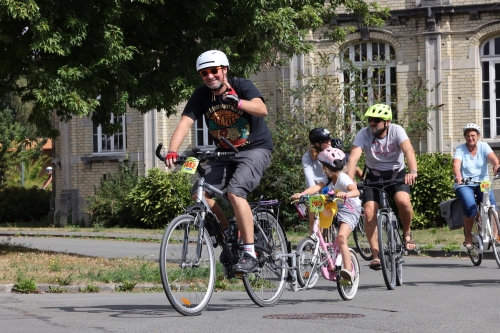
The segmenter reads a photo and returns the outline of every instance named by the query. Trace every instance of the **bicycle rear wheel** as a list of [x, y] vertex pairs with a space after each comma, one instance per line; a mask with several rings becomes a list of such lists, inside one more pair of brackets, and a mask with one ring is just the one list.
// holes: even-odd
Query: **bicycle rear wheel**
[[344, 284], [341, 280], [340, 276], [337, 276], [337, 288], [339, 293], [343, 300], [349, 300], [353, 299], [357, 292], [359, 284], [360, 268], [359, 261], [355, 252], [351, 249], [349, 249], [350, 254], [350, 258], [353, 269], [354, 280], [353, 284]]
[[365, 260], [370, 261], [373, 259], [373, 255], [371, 249], [365, 229], [365, 219], [363, 215], [361, 215], [358, 223], [356, 227], [353, 232], [353, 236], [357, 250], [361, 257]]
[[[285, 287], [287, 270], [284, 260], [280, 255], [287, 255], [286, 239], [282, 229], [277, 220], [272, 214], [262, 211], [254, 214], [254, 233], [257, 256], [259, 263], [260, 271], [243, 275], [243, 284], [249, 296], [256, 305], [263, 306], [273, 306], [279, 299]], [[257, 249], [261, 247], [264, 249]]]
[[384, 279], [386, 286], [389, 290], [393, 290], [395, 286], [396, 282], [395, 256], [394, 241], [394, 234], [392, 224], [389, 220], [388, 215], [384, 214], [378, 215], [378, 223], [377, 227], [378, 231], [379, 256]]
[[[316, 246], [319, 246], [319, 242], [316, 242], [309, 237], [306, 237], [299, 242], [296, 248], [296, 252], [300, 254], [298, 258], [297, 267], [297, 281], [302, 288], [307, 285], [307, 289], [313, 288], [317, 282], [319, 277], [319, 270], [314, 268], [316, 263], [317, 262], [313, 262], [314, 251]], [[321, 260], [318, 257], [317, 260]]]
[[499, 267], [500, 267], [500, 245], [494, 237], [495, 233], [495, 229], [498, 235], [500, 231], [500, 224], [497, 212], [492, 208], [490, 208], [488, 214], [489, 218], [490, 226], [492, 233], [491, 238], [492, 246], [496, 262]]
[[196, 252], [198, 243], [199, 229], [193, 216], [185, 214], [177, 217], [171, 221], [165, 232], [161, 243], [159, 264], [161, 278], [165, 293], [172, 307], [181, 314], [186, 316], [199, 315], [208, 304], [213, 292], [216, 273], [216, 265], [212, 242], [206, 228], [202, 236], [201, 255], [198, 262]]
[[[468, 254], [474, 266], [478, 266], [482, 263], [483, 253], [480, 253], [483, 246], [482, 238], [479, 231], [478, 224], [475, 220], [472, 227], [472, 242], [473, 248], [472, 250], [468, 250]], [[465, 228], [464, 230], [464, 236], [465, 234]]]

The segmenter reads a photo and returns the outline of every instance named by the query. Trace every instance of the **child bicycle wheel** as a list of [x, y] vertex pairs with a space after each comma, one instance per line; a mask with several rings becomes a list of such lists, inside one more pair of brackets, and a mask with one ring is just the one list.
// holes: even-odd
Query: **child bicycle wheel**
[[337, 288], [340, 295], [343, 300], [350, 300], [354, 298], [357, 292], [359, 284], [360, 270], [359, 261], [356, 254], [354, 250], [349, 249], [350, 254], [351, 264], [353, 268], [351, 271], [354, 277], [352, 285], [348, 280], [341, 279], [340, 275], [337, 275]]

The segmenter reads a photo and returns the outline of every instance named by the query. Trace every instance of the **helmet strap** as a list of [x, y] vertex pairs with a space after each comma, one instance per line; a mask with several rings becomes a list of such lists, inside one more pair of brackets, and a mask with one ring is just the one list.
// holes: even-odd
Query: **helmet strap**
[[378, 132], [378, 134], [374, 135], [379, 139], [383, 139], [387, 134], [383, 136], [382, 135], [387, 129], [388, 131], [388, 128], [387, 121], [384, 121], [384, 128]]

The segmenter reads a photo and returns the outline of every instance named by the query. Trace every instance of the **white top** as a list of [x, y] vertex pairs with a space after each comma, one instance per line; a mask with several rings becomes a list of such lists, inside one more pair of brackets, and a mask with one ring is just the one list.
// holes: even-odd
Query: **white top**
[[477, 142], [477, 151], [476, 156], [472, 157], [465, 143], [458, 146], [457, 147], [454, 154], [453, 159], [457, 159], [462, 161], [460, 171], [463, 178], [472, 177], [472, 180], [476, 181], [489, 180], [488, 169], [488, 163], [487, 156], [493, 151], [489, 145], [485, 142], [481, 142]]
[[312, 187], [322, 181], [324, 174], [322, 170], [322, 164], [318, 160], [314, 160], [309, 150], [302, 156], [302, 166], [304, 171], [306, 183], [306, 188]]
[[365, 155], [366, 164], [369, 169], [373, 169], [381, 171], [400, 171], [405, 167], [404, 162], [404, 155], [400, 146], [403, 142], [409, 139], [405, 131], [401, 126], [394, 124], [389, 124], [387, 135], [382, 139], [376, 138], [374, 134], [371, 132], [369, 127], [362, 128], [355, 137], [353, 145], [359, 147], [364, 151]]
[[[333, 190], [336, 192], [340, 191], [343, 192], [348, 192], [348, 186], [352, 184], [355, 185], [353, 181], [348, 175], [343, 172], [340, 172], [336, 183], [333, 185], [333, 181], [328, 185], [329, 191]], [[359, 197], [350, 197], [348, 202], [358, 213], [361, 209], [361, 202]], [[328, 177], [324, 174], [322, 181], [324, 184], [328, 184]], [[339, 209], [344, 204], [339, 203], [338, 205]]]

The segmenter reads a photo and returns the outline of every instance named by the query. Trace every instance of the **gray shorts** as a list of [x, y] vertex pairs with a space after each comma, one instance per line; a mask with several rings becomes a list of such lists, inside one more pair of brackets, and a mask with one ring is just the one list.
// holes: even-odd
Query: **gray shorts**
[[355, 228], [359, 221], [360, 213], [354, 212], [353, 212], [346, 207], [342, 206], [340, 206], [337, 215], [338, 223], [342, 222], [347, 224], [351, 227], [351, 232]]
[[[233, 156], [229, 162], [213, 161], [208, 161], [204, 168], [206, 172], [205, 177], [206, 182], [220, 190], [227, 188], [227, 192], [235, 195], [244, 198], [258, 186], [265, 170], [269, 167], [271, 160], [271, 151], [267, 149], [258, 148], [240, 151], [238, 156]], [[192, 194], [196, 193], [198, 184], [197, 180], [191, 190]], [[211, 191], [207, 191], [210, 196], [214, 195]]]

